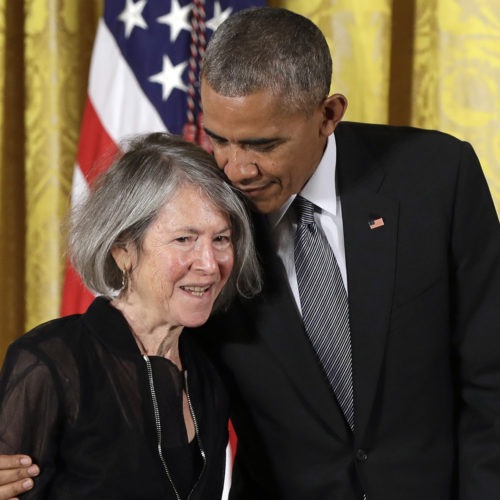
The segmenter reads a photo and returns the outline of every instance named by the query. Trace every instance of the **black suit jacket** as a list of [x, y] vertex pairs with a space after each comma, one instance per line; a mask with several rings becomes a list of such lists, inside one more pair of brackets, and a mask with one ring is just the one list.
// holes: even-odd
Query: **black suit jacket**
[[[338, 148], [337, 173], [343, 216], [353, 356], [355, 431], [351, 433], [305, 334], [281, 262], [274, 252], [264, 217], [255, 216], [256, 234], [265, 274], [265, 289], [258, 298], [237, 303], [228, 313], [214, 318], [198, 336], [206, 341], [232, 389], [232, 418], [239, 440], [233, 475], [232, 499], [352, 500], [366, 493], [369, 500], [492, 500], [500, 497], [500, 230], [493, 203], [478, 161], [470, 145], [438, 132], [341, 122], [335, 133]], [[383, 226], [370, 230], [369, 219], [383, 218]]]

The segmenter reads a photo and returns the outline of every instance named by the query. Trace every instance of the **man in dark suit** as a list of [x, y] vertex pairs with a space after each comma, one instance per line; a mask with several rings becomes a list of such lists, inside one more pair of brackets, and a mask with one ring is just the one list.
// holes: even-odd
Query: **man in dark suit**
[[[204, 124], [218, 163], [233, 184], [240, 188], [264, 217], [255, 215], [256, 232], [267, 284], [260, 298], [237, 304], [228, 313], [213, 320], [203, 334], [232, 389], [233, 405], [232, 418], [239, 439], [234, 468], [231, 499], [303, 499], [436, 500], [441, 499], [482, 500], [500, 498], [500, 230], [493, 203], [478, 161], [470, 145], [440, 132], [341, 122], [348, 101], [340, 93], [329, 96], [331, 65], [328, 47], [321, 33], [309, 20], [288, 11], [266, 8], [238, 13], [227, 20], [213, 36], [205, 57], [201, 81]], [[315, 204], [315, 217], [334, 252], [348, 296], [354, 419], [352, 424], [327, 376], [318, 350], [310, 340], [302, 319], [303, 299], [293, 254], [298, 218], [293, 200], [297, 194]], [[311, 293], [319, 300], [331, 289], [318, 282]]]
[[[214, 318], [196, 337], [204, 341], [228, 382], [232, 397], [232, 419], [239, 437], [231, 491], [232, 499], [349, 500], [491, 500], [500, 498], [500, 232], [498, 220], [480, 165], [470, 145], [439, 132], [341, 122], [348, 102], [342, 94], [329, 95], [332, 61], [322, 33], [307, 19], [285, 10], [266, 8], [240, 12], [226, 20], [213, 36], [206, 54], [201, 83], [205, 125], [218, 163], [233, 184], [239, 187], [254, 205], [256, 234], [265, 276], [265, 291], [256, 299], [239, 302], [226, 313]], [[329, 351], [311, 339], [305, 313], [306, 295], [299, 280], [294, 247], [299, 217], [294, 200], [298, 194], [313, 205], [315, 222], [335, 256], [339, 283], [348, 297], [348, 320], [337, 377], [330, 378]], [[322, 257], [314, 262], [319, 271], [308, 293], [325, 309], [338, 300], [322, 277], [332, 272]], [[342, 321], [329, 321], [319, 335], [325, 339], [339, 333], [329, 327]], [[0, 465], [7, 465], [8, 457], [0, 457]]]

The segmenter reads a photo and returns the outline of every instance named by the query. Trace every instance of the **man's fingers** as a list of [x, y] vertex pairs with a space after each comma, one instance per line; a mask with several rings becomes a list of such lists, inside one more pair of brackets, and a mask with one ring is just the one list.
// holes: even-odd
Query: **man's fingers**
[[26, 467], [31, 465], [32, 461], [30, 457], [26, 455], [4, 455], [0, 454], [0, 470], [9, 469], [15, 469], [21, 467]]
[[33, 465], [29, 467], [19, 467], [15, 469], [0, 470], [0, 486], [6, 485], [13, 482], [32, 477], [39, 475], [39, 469], [37, 465]]
[[34, 484], [33, 479], [27, 478], [28, 479], [23, 479], [0, 487], [0, 500], [16, 500], [17, 498], [16, 496], [21, 494], [33, 488]]
[[0, 455], [0, 500], [16, 500], [16, 496], [33, 488], [34, 484], [32, 477], [39, 475], [39, 469], [37, 465], [33, 465], [30, 457], [23, 455]]

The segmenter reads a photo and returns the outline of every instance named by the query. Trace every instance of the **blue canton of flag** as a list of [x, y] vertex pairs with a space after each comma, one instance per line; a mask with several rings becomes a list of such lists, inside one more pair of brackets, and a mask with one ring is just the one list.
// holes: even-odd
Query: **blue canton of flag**
[[[195, 120], [199, 112], [198, 80], [199, 60], [204, 50], [204, 42], [208, 40], [212, 32], [233, 12], [246, 8], [265, 4], [265, 1], [237, 0], [206, 1], [158, 0], [113, 0], [105, 3], [104, 20], [117, 43], [121, 52], [134, 74], [141, 88], [160, 116], [167, 130], [173, 133], [181, 134], [186, 123], [194, 119], [188, 115], [191, 110]], [[190, 94], [192, 99], [188, 106]]]

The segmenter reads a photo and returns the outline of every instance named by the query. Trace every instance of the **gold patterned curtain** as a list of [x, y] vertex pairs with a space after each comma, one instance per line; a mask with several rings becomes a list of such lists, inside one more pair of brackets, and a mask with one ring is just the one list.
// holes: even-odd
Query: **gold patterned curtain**
[[[0, 0], [0, 190], [0, 360], [11, 341], [27, 329], [59, 314], [65, 239], [61, 224], [67, 207], [93, 40], [104, 0]], [[500, 0], [269, 0], [270, 4], [288, 8], [312, 19], [326, 34], [334, 59], [334, 90], [346, 94], [349, 100], [347, 119], [435, 128], [451, 133], [473, 144], [480, 158], [500, 210]]]
[[0, 176], [1, 183], [0, 224], [1, 243], [0, 252], [0, 353], [2, 360], [7, 344], [28, 328], [59, 314], [65, 238], [61, 223], [66, 212], [82, 110], [85, 97], [91, 49], [102, 2], [94, 0], [0, 0], [0, 87], [1, 91]]
[[388, 117], [389, 76], [390, 66], [391, 0], [272, 0], [268, 2], [274, 6], [284, 7], [308, 17], [324, 32], [331, 50], [333, 59], [333, 86], [332, 91], [341, 93], [347, 96], [349, 103], [346, 119], [367, 122], [387, 123]]
[[442, 130], [472, 143], [480, 159], [494, 197], [497, 209], [500, 214], [500, 0], [416, 0], [415, 41], [411, 124], [426, 128], [436, 128]]

